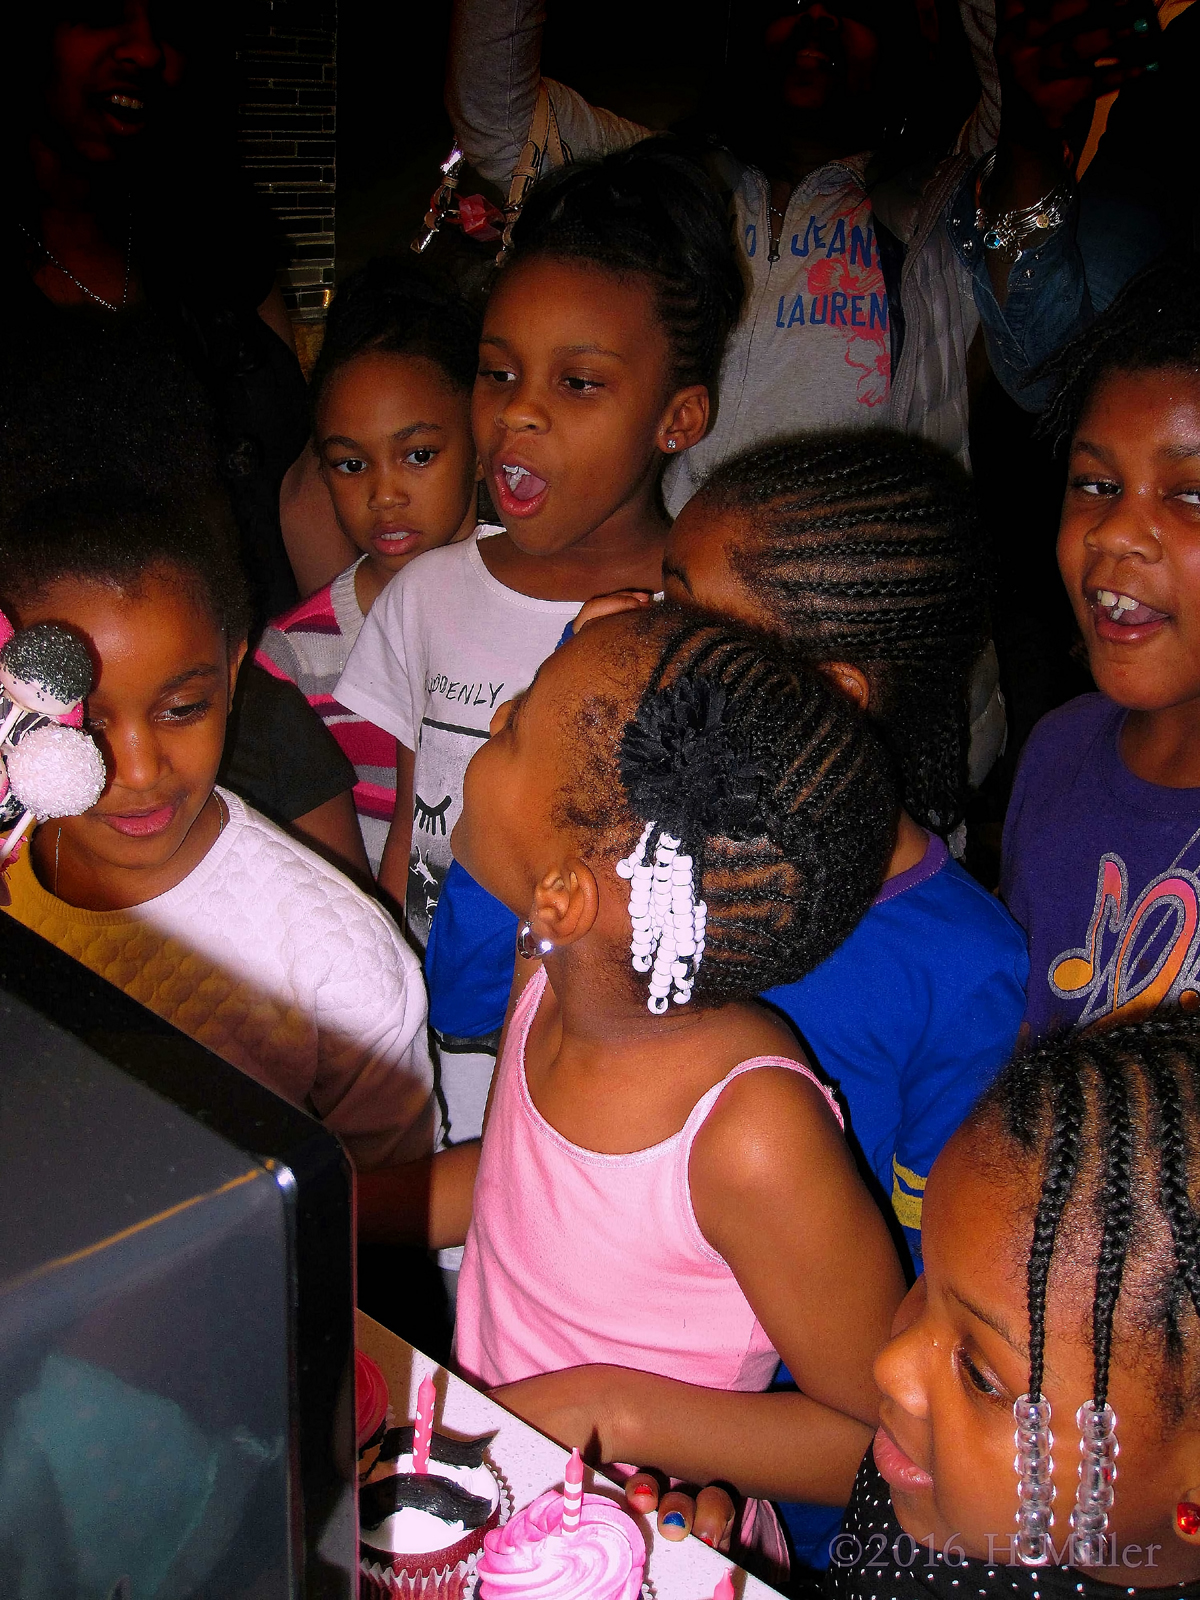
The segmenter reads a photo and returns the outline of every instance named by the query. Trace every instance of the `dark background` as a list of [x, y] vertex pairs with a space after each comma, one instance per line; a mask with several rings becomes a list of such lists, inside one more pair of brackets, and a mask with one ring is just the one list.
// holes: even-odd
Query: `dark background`
[[[403, 0], [386, 7], [364, 5], [361, 0], [341, 0], [338, 10], [337, 265], [339, 278], [374, 254], [405, 247], [417, 231], [453, 136], [442, 103], [450, 8], [448, 2], [421, 9]], [[604, 4], [551, 0], [543, 50], [544, 73], [576, 88], [591, 101], [654, 127], [667, 127], [691, 112], [712, 64], [718, 62], [734, 0], [705, 0], [686, 9], [636, 0], [604, 0]]]

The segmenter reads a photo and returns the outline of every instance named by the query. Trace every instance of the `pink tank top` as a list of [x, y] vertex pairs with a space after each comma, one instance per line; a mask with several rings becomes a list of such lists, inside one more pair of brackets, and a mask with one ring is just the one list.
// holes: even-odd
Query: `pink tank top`
[[595, 1153], [568, 1142], [548, 1124], [533, 1105], [525, 1075], [525, 1044], [546, 984], [544, 968], [531, 979], [516, 1008], [498, 1071], [474, 1192], [473, 1216], [459, 1278], [455, 1354], [461, 1372], [488, 1387], [582, 1364], [612, 1363], [711, 1388], [765, 1391], [774, 1375], [779, 1358], [727, 1264], [703, 1237], [690, 1197], [689, 1160], [694, 1139], [725, 1087], [742, 1074], [763, 1067], [783, 1067], [816, 1082], [842, 1125], [836, 1102], [805, 1065], [768, 1055], [743, 1062], [699, 1099], [682, 1130], [654, 1147], [627, 1154]]

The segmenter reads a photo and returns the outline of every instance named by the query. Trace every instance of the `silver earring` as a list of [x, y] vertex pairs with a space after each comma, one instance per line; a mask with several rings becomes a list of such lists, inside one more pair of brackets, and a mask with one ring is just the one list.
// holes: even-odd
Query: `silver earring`
[[524, 960], [542, 959], [554, 950], [553, 943], [547, 939], [535, 940], [530, 922], [527, 918], [520, 928], [517, 940], [517, 952]]
[[667, 441], [667, 446], [668, 450], [673, 451], [676, 449], [676, 441], [674, 437], [670, 437]]

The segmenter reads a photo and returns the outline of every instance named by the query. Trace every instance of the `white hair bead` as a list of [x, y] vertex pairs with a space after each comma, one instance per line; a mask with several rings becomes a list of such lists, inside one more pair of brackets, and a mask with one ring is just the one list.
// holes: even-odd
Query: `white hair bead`
[[630, 882], [629, 911], [631, 927], [630, 953], [634, 971], [650, 974], [647, 1006], [654, 1015], [666, 1013], [672, 997], [680, 1006], [689, 1002], [702, 952], [706, 908], [695, 900], [694, 859], [689, 855], [679, 855], [681, 839], [664, 831], [659, 834], [651, 862], [646, 859], [647, 848], [658, 824], [652, 820], [645, 825], [635, 850], [616, 864], [617, 875]]

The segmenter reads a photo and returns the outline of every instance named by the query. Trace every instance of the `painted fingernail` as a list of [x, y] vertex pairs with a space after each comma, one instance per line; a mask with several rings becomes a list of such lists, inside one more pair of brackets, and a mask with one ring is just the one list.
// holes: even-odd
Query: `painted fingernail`
[[699, 1534], [700, 1540], [710, 1546], [712, 1546], [714, 1541], [710, 1533], [703, 1531]]
[[665, 1514], [662, 1519], [662, 1525], [665, 1527], [682, 1528], [686, 1527], [686, 1521], [682, 1513], [676, 1511], [672, 1511]]

